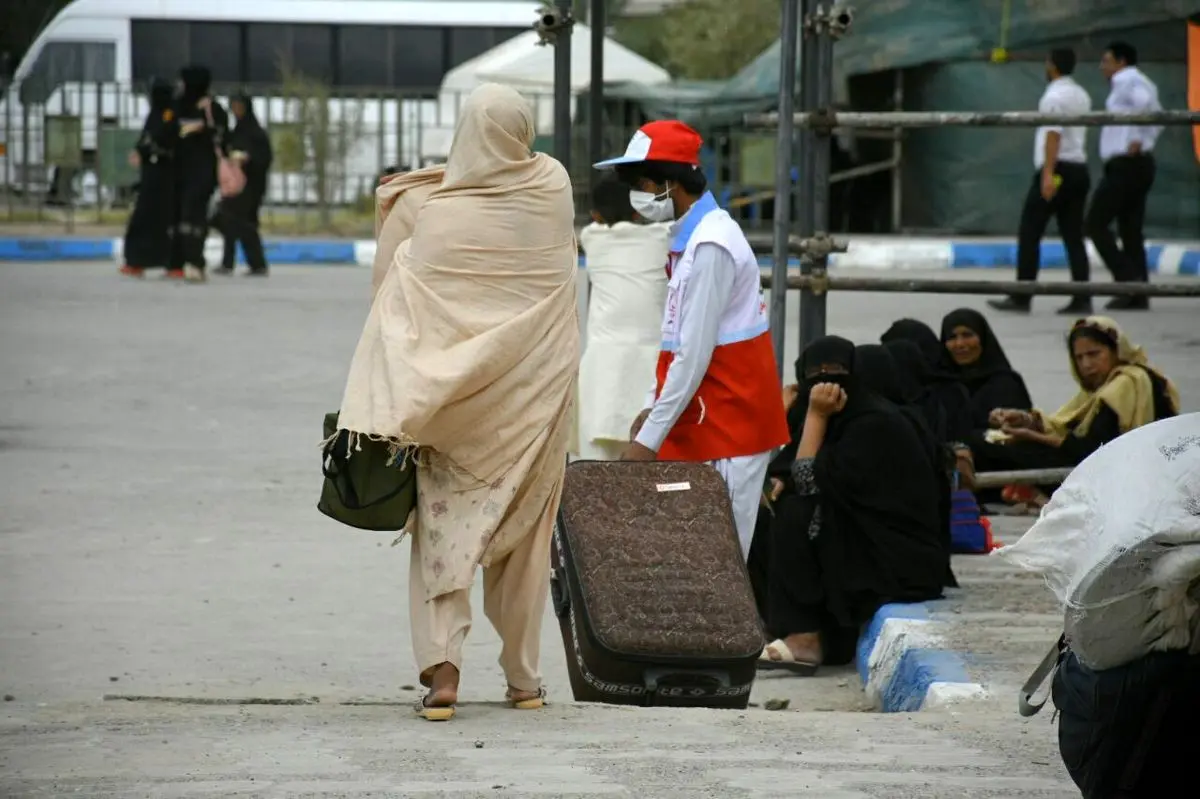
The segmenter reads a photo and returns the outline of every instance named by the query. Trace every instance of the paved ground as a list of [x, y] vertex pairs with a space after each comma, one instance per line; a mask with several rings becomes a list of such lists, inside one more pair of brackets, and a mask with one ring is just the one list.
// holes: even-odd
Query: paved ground
[[[997, 681], [997, 701], [960, 715], [884, 716], [866, 713], [855, 675], [836, 670], [812, 680], [767, 677], [757, 684], [753, 700], [790, 699], [789, 711], [641, 711], [572, 705], [557, 628], [546, 625], [544, 669], [555, 706], [543, 714], [518, 714], [494, 704], [504, 691], [493, 631], [481, 620], [468, 646], [461, 722], [440, 727], [416, 722], [407, 707], [414, 697], [403, 584], [408, 547], [389, 548], [390, 537], [343, 529], [316, 513], [319, 417], [337, 403], [365, 310], [370, 270], [282, 267], [267, 282], [234, 278], [200, 287], [120, 280], [109, 264], [0, 264], [0, 692], [12, 698], [0, 708], [0, 796], [298, 796], [527, 795], [919, 797], [1070, 797], [1048, 717], [1021, 722], [1011, 692], [1054, 634], [1054, 607], [1036, 581], [983, 558], [960, 560], [963, 644], [977, 647], [980, 679]], [[1069, 396], [1062, 323], [1045, 300], [1029, 319], [997, 319], [997, 330], [1040, 401], [1051, 406]], [[1198, 407], [1200, 376], [1187, 368], [1200, 342], [1192, 303], [1158, 302], [1155, 314], [1128, 318], [1130, 332], [1179, 383], [1189, 409]], [[860, 341], [873, 340], [896, 317], [909, 314], [935, 321], [954, 304], [953, 298], [844, 295], [830, 299], [830, 328]], [[248, 698], [320, 702], [290, 707], [186, 705], [101, 700], [105, 694], [193, 697], [208, 701]], [[1004, 535], [1019, 535], [1023, 523], [1004, 521]]]

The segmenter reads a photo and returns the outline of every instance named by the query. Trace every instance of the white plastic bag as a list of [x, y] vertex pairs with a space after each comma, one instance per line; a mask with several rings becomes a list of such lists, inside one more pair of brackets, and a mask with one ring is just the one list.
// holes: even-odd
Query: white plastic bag
[[1200, 413], [1191, 413], [1145, 426], [1124, 435], [1097, 451], [1071, 473], [1043, 510], [1039, 519], [1019, 542], [994, 553], [1030, 570], [1043, 573], [1049, 587], [1065, 605], [1064, 627], [1070, 647], [1086, 666], [1098, 670], [1120, 666], [1153, 651], [1189, 648], [1200, 613]]

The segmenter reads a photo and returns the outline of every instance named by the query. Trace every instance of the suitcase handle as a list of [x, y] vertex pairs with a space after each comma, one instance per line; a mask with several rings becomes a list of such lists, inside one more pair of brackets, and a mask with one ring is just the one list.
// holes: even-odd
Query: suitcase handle
[[550, 587], [551, 601], [552, 607], [557, 618], [562, 619], [566, 617], [570, 610], [570, 598], [557, 569], [553, 569], [551, 573]]
[[645, 688], [644, 699], [644, 706], [650, 706], [659, 690], [659, 682], [672, 678], [700, 678], [714, 681], [720, 689], [728, 689], [731, 685], [728, 673], [722, 670], [703, 670], [661, 667], [657, 668], [647, 668], [643, 674]]

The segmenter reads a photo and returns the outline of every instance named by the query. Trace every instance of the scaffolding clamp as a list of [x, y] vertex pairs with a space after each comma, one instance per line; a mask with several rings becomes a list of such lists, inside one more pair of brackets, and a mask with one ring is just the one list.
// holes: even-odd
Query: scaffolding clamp
[[855, 10], [852, 6], [839, 3], [822, 4], [817, 7], [815, 11], [807, 16], [804, 22], [804, 30], [811, 35], [828, 35], [836, 41], [844, 36], [849, 30], [854, 18]]
[[560, 33], [570, 36], [575, 20], [570, 9], [564, 9], [552, 4], [546, 4], [539, 9], [537, 21], [532, 26], [539, 36], [539, 46], [551, 45], [556, 44]]

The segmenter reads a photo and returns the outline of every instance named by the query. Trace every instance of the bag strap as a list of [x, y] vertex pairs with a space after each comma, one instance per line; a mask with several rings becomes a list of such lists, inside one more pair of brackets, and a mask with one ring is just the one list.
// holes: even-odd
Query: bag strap
[[1049, 698], [1050, 692], [1039, 702], [1035, 703], [1031, 699], [1054, 672], [1059, 664], [1062, 653], [1066, 647], [1065, 633], [1058, 640], [1047, 653], [1026, 681], [1020, 690], [1018, 705], [1019, 714], [1023, 717], [1032, 717], [1039, 713]]

